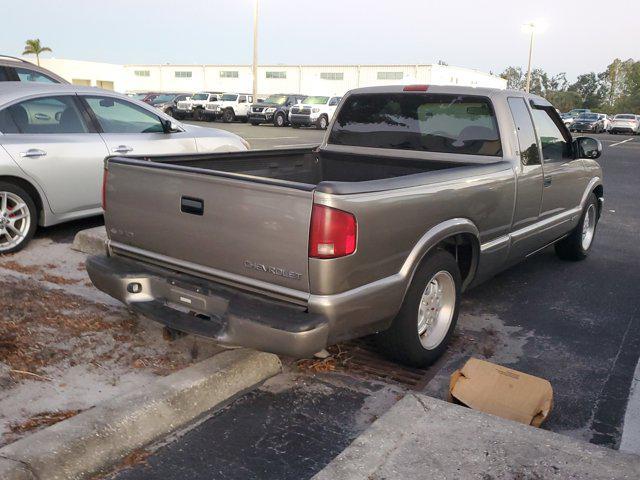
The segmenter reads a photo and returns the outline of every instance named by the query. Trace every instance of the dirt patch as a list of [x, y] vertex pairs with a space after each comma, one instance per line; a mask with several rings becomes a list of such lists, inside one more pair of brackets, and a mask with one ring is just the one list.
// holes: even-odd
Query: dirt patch
[[12, 433], [17, 434], [21, 434], [41, 429], [72, 417], [80, 413], [80, 410], [67, 410], [69, 411], [47, 412], [43, 412], [35, 415], [23, 422], [10, 424], [9, 428]]
[[2, 263], [2, 268], [12, 270], [21, 273], [29, 275], [34, 275], [32, 274], [38, 273], [42, 271], [42, 266], [38, 265], [24, 265], [12, 260], [8, 261]]
[[57, 275], [46, 273], [41, 274], [41, 279], [47, 282], [59, 285], [72, 285], [80, 283], [80, 280], [74, 279], [70, 279]]

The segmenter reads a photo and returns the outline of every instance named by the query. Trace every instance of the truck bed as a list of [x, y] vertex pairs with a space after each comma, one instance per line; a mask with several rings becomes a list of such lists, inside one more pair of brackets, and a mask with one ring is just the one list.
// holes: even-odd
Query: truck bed
[[323, 182], [360, 182], [385, 179], [432, 171], [465, 166], [465, 163], [379, 157], [359, 154], [351, 154], [322, 151], [318, 152], [308, 149], [293, 149], [289, 150], [257, 150], [217, 154], [172, 157], [170, 156], [149, 158], [154, 162], [180, 167], [248, 175], [255, 177], [274, 179], [315, 186]]

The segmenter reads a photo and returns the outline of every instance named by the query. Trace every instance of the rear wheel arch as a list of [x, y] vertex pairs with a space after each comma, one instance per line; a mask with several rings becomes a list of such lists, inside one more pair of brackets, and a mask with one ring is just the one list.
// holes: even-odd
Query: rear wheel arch
[[37, 212], [37, 221], [40, 222], [42, 221], [44, 214], [44, 205], [43, 200], [37, 188], [30, 182], [22, 178], [13, 176], [0, 176], [0, 182], [4, 182], [13, 184], [25, 190], [29, 195], [35, 204]]
[[430, 229], [419, 241], [405, 262], [401, 271], [408, 277], [406, 289], [410, 286], [416, 272], [431, 252], [438, 249], [447, 251], [455, 258], [462, 278], [462, 286], [463, 290], [467, 288], [473, 280], [477, 271], [480, 254], [479, 232], [474, 223], [467, 219], [453, 219], [444, 222]]

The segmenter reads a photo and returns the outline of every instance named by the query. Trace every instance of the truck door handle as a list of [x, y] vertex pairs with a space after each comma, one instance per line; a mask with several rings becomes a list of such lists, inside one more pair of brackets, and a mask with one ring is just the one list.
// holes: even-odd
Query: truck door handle
[[543, 181], [543, 183], [544, 187], [548, 187], [551, 186], [552, 182], [552, 178], [550, 177], [545, 177]]
[[122, 154], [131, 152], [134, 149], [126, 145], [120, 145], [112, 149], [112, 152], [115, 153], [122, 153]]
[[22, 153], [21, 151], [19, 154], [20, 156], [26, 158], [34, 158], [43, 157], [47, 155], [47, 152], [43, 150], [39, 149], [30, 149]]
[[201, 199], [185, 196], [181, 196], [181, 211], [185, 213], [200, 216], [202, 216], [204, 212], [204, 201]]

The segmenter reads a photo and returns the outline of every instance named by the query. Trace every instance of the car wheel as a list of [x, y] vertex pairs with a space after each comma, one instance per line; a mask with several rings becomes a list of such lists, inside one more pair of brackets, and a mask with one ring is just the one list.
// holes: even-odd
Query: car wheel
[[280, 113], [278, 113], [274, 118], [274, 125], [277, 127], [284, 127], [286, 122], [286, 120], [284, 114]]
[[317, 129], [324, 130], [326, 130], [328, 123], [328, 118], [325, 116], [323, 115], [317, 120], [316, 125]]
[[235, 120], [235, 115], [233, 111], [234, 110], [228, 109], [223, 112], [222, 119], [224, 123], [228, 123], [233, 122], [234, 118]]
[[555, 244], [555, 249], [556, 253], [561, 259], [575, 261], [586, 259], [592, 247], [595, 236], [598, 219], [598, 202], [596, 196], [592, 193], [584, 210], [578, 226], [566, 237]]
[[4, 182], [0, 182], [0, 254], [7, 254], [17, 252], [26, 246], [34, 235], [37, 225], [37, 212], [34, 201], [28, 193], [18, 186], [11, 183]]
[[416, 272], [399, 312], [392, 322], [390, 328], [376, 335], [376, 342], [381, 351], [394, 360], [407, 365], [422, 368], [431, 365], [442, 355], [451, 339], [457, 321], [461, 286], [461, 276], [455, 258], [449, 253], [443, 250], [437, 250], [428, 254]]

